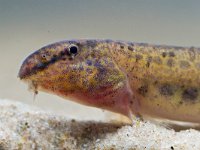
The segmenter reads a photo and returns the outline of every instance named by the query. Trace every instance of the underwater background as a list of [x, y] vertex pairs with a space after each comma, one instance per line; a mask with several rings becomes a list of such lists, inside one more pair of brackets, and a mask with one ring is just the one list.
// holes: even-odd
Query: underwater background
[[200, 1], [196, 0], [170, 0], [166, 1], [158, 0], [126, 0], [122, 1], [118, 0], [60, 0], [18, 0], [16, 1], [0, 0], [0, 98], [6, 99], [10, 99], [34, 105], [46, 110], [52, 111], [56, 113], [77, 118], [86, 119], [99, 119], [103, 118], [105, 114], [100, 110], [80, 105], [46, 93], [39, 93], [34, 101], [33, 99], [33, 93], [27, 90], [27, 85], [20, 81], [17, 77], [20, 65], [27, 55], [45, 45], [61, 40], [87, 38], [120, 40], [138, 42], [144, 42], [156, 44], [163, 44], [181, 46], [195, 46], [200, 47]]

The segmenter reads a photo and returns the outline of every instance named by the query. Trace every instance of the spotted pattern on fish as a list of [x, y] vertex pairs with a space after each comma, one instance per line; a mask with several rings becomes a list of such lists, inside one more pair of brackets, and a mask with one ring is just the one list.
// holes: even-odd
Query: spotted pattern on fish
[[131, 114], [138, 116], [148, 116], [174, 120], [194, 122], [200, 123], [200, 48], [193, 47], [187, 47], [160, 45], [142, 43], [108, 40], [70, 40], [54, 43], [41, 48], [27, 57], [23, 63], [19, 72], [20, 79], [28, 83], [34, 91], [44, 91], [87, 105], [104, 109], [123, 114], [130, 118]]

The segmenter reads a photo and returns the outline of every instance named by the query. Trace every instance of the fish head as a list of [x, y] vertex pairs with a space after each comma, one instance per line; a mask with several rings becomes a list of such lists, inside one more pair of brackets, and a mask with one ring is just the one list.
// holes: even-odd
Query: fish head
[[21, 67], [18, 75], [20, 79], [28, 84], [31, 90], [32, 90], [36, 93], [39, 91], [47, 92], [82, 104], [96, 107], [101, 108], [128, 115], [129, 111], [128, 107], [131, 100], [132, 95], [129, 88], [126, 76], [122, 70], [118, 66], [114, 60], [111, 53], [110, 49], [114, 49], [113, 45], [111, 41], [83, 40], [74, 40], [70, 41], [64, 41], [51, 44], [41, 48], [30, 55], [25, 59]]
[[96, 40], [73, 40], [69, 41], [63, 41], [51, 44], [43, 47], [29, 55], [24, 61], [20, 69], [18, 76], [20, 79], [28, 84], [31, 90], [35, 92], [39, 91], [43, 91], [55, 94], [60, 96], [69, 98], [70, 97], [77, 99], [83, 99], [89, 93], [91, 94], [93, 90], [98, 88], [100, 84], [99, 82], [105, 82], [102, 80], [108, 80], [104, 77], [105, 78], [101, 78], [106, 75], [108, 68], [105, 64], [108, 64], [109, 59], [108, 50], [107, 44], [104, 42], [100, 42]]

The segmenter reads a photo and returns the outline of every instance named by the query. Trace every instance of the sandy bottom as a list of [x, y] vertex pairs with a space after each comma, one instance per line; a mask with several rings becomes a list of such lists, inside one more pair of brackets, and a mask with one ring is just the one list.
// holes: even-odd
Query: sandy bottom
[[147, 121], [148, 122], [140, 122], [132, 126], [124, 124], [107, 122], [87, 121], [74, 120], [60, 115], [56, 115], [22, 103], [8, 100], [0, 100], [0, 149], [50, 149], [88, 149], [200, 149], [200, 131], [193, 129], [186, 129], [181, 131], [177, 131], [156, 125]]

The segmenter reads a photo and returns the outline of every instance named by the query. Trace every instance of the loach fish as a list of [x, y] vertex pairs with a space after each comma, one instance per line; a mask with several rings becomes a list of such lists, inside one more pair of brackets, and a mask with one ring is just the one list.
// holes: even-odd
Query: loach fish
[[94, 40], [71, 40], [58, 42], [45, 46], [28, 56], [24, 61], [21, 67], [18, 75], [20, 79], [28, 83], [34, 92], [41, 91], [45, 91], [82, 104], [99, 108], [122, 114], [132, 119], [135, 116], [145, 116], [153, 118], [157, 118], [198, 123], [200, 123], [200, 48], [190, 47], [180, 47], [127, 42], [107, 40]]

